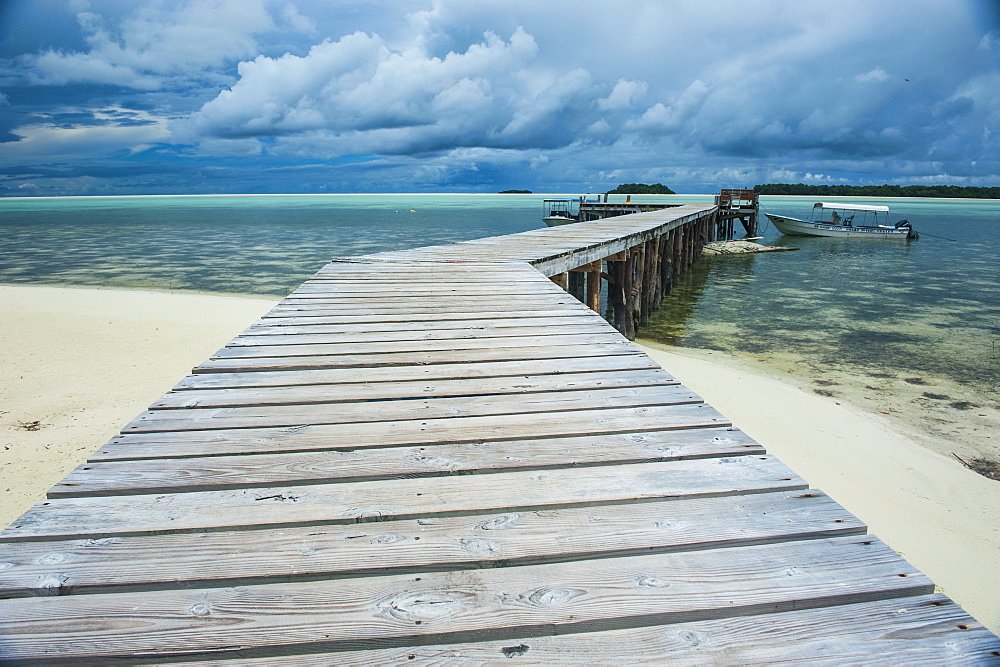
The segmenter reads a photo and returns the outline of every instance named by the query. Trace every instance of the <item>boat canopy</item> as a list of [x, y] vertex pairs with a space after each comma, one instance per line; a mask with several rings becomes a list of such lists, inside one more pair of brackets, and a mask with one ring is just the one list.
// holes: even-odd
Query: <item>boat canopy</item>
[[833, 209], [846, 210], [883, 212], [888, 213], [890, 209], [888, 206], [865, 205], [842, 203], [831, 203], [822, 202], [814, 204], [814, 208]]

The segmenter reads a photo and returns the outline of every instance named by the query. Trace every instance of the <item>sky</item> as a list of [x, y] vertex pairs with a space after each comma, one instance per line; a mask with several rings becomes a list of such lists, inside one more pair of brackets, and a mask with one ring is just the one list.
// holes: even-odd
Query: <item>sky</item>
[[494, 192], [511, 189], [566, 193], [601, 192], [625, 182], [662, 183], [681, 193], [706, 193], [763, 183], [1000, 185], [1000, 0], [424, 0], [0, 0], [0, 196], [151, 194], [403, 192]]

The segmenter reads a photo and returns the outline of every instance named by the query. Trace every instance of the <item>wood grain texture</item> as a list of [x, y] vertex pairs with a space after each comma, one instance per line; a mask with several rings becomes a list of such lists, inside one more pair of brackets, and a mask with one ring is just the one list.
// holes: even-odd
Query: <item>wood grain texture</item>
[[284, 345], [291, 346], [325, 344], [361, 344], [395, 342], [407, 343], [433, 341], [446, 341], [450, 343], [466, 340], [481, 340], [496, 341], [509, 338], [518, 338], [518, 341], [503, 341], [516, 343], [533, 338], [571, 337], [582, 335], [612, 334], [613, 330], [604, 322], [577, 322], [563, 325], [549, 326], [509, 327], [504, 328], [471, 326], [467, 328], [436, 329], [429, 331], [412, 330], [382, 332], [374, 331], [350, 333], [338, 331], [334, 332], [294, 330], [290, 331], [275, 331], [273, 327], [253, 329], [249, 333], [245, 332], [228, 343], [226, 347], [273, 346]]
[[240, 454], [281, 453], [303, 451], [491, 441], [621, 433], [637, 433], [708, 428], [732, 425], [712, 407], [700, 405], [673, 405], [607, 409], [574, 412], [571, 420], [560, 412], [374, 422], [263, 428], [225, 429], [124, 434], [116, 437], [90, 457], [91, 461]]
[[364, 340], [321, 342], [310, 342], [307, 335], [299, 344], [269, 341], [251, 341], [252, 345], [224, 347], [214, 354], [212, 358], [223, 359], [269, 357], [330, 356], [339, 354], [356, 355], [400, 354], [411, 352], [454, 351], [516, 347], [524, 354], [526, 348], [571, 345], [628, 344], [617, 332], [602, 328], [596, 331], [575, 333], [555, 333], [548, 335], [525, 336], [514, 339], [510, 337], [468, 337], [439, 340], [433, 338], [413, 341], [394, 341]]
[[546, 359], [572, 359], [584, 356], [601, 355], [615, 355], [637, 353], [637, 349], [624, 339], [620, 342], [589, 344], [565, 344], [558, 340], [545, 347], [539, 346], [528, 349], [514, 344], [508, 347], [479, 348], [462, 350], [444, 350], [344, 354], [288, 357], [284, 356], [251, 358], [211, 358], [194, 369], [194, 373], [221, 372], [247, 372], [251, 370], [300, 370], [318, 368], [370, 368], [384, 366], [405, 366], [448, 363], [461, 364], [506, 361]]
[[517, 331], [544, 332], [548, 327], [579, 326], [608, 326], [607, 322], [595, 314], [573, 312], [563, 316], [512, 318], [498, 317], [473, 320], [405, 321], [380, 323], [341, 323], [336, 317], [324, 321], [320, 318], [313, 318], [302, 323], [286, 323], [277, 318], [260, 320], [241, 333], [239, 337], [299, 334], [367, 334], [371, 335], [388, 334], [406, 334], [428, 336], [446, 336], [452, 333], [463, 332], [483, 334], [495, 332], [499, 335], [517, 335]]
[[447, 379], [434, 382], [365, 382], [268, 388], [266, 392], [248, 388], [188, 390], [169, 392], [151, 405], [151, 410], [269, 405], [326, 404], [341, 402], [383, 401], [392, 399], [480, 397], [548, 392], [596, 390], [612, 388], [643, 387], [662, 387], [679, 384], [663, 370], [615, 371], [498, 377]]
[[249, 428], [295, 427], [307, 425], [340, 424], [495, 415], [522, 415], [541, 412], [567, 412], [626, 407], [702, 404], [702, 399], [682, 385], [661, 384], [617, 387], [595, 387], [517, 394], [492, 393], [481, 396], [469, 395], [429, 398], [412, 398], [346, 402], [274, 404], [261, 395], [260, 400], [245, 400], [249, 405], [230, 407], [201, 407], [145, 411], [122, 429], [122, 433], [130, 433]]
[[579, 356], [567, 358], [469, 362], [460, 364], [424, 364], [407, 366], [297, 370], [205, 373], [185, 377], [174, 387], [174, 391], [226, 388], [313, 386], [343, 384], [366, 384], [427, 381], [462, 380], [477, 378], [512, 378], [536, 375], [554, 375], [612, 371], [659, 370], [659, 365], [643, 354], [630, 348], [622, 348], [623, 354]]
[[48, 497], [93, 496], [259, 487], [268, 485], [309, 484], [492, 473], [510, 470], [539, 470], [560, 468], [765, 454], [761, 446], [741, 432], [723, 428], [703, 430], [675, 431], [466, 443], [403, 447], [379, 447], [303, 452], [284, 452], [272, 454], [169, 458], [84, 463], [49, 491]]
[[313, 654], [248, 660], [249, 664], [264, 662], [273, 665], [327, 665], [333, 662], [354, 665], [408, 664], [421, 666], [451, 664], [500, 665], [574, 664], [610, 665], [625, 662], [631, 665], [700, 664], [793, 664], [826, 665], [860, 664], [893, 667], [900, 665], [994, 664], [1000, 656], [1000, 640], [944, 595], [929, 595], [744, 617], [699, 621], [631, 629], [548, 636], [532, 636], [476, 643], [419, 645], [390, 649]]
[[165, 494], [49, 499], [36, 504], [0, 534], [0, 541], [99, 537], [301, 525], [349, 524], [369, 521], [496, 512], [526, 511], [630, 502], [650, 502], [658, 499], [736, 495], [805, 488], [805, 483], [781, 463], [768, 456], [744, 456], [736, 457], [519, 472], [505, 472], [472, 476], [384, 480], [352, 483], [242, 489]]
[[[141, 595], [102, 595], [20, 598], [0, 601], [7, 659], [14, 660], [27, 656], [92, 657], [128, 656], [133, 660], [147, 655], [260, 657], [295, 652], [404, 646], [416, 643], [467, 642], [649, 626], [815, 608], [929, 594], [934, 585], [875, 538], [860, 536], [603, 560], [599, 568], [588, 562], [400, 575], [356, 579], [209, 589], [146, 592]], [[95, 625], [94, 617], [112, 621]]]
[[235, 531], [13, 544], [0, 543], [0, 561], [10, 563], [0, 574], [0, 598], [192, 587], [192, 573], [198, 573], [198, 587], [212, 587], [369, 576], [394, 573], [456, 570], [577, 561], [864, 534], [865, 526], [824, 494], [795, 492], [749, 495], [734, 499], [729, 497], [500, 514], [426, 518], [351, 526], [267, 529], [249, 534]]

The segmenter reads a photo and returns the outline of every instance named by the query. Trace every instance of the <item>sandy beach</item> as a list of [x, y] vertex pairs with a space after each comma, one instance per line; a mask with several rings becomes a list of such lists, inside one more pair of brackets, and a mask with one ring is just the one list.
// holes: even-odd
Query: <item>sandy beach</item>
[[0, 527], [10, 524], [54, 485], [191, 370], [268, 310], [276, 299], [183, 293], [25, 286], [0, 286], [0, 312], [4, 312], [3, 344], [0, 348], [0, 519]]
[[[165, 391], [269, 308], [275, 299], [180, 293], [0, 285], [0, 307], [5, 314], [4, 344], [0, 349], [0, 525], [7, 525]], [[802, 386], [749, 369], [723, 353], [647, 346], [648, 354], [817, 488], [824, 490], [869, 525], [870, 530], [936, 581], [939, 587], [995, 632], [1000, 630], [1000, 483], [980, 476], [950, 458], [918, 444], [919, 440], [868, 407], [818, 395]]]
[[824, 491], [869, 525], [869, 530], [933, 579], [941, 592], [949, 595], [994, 632], [1000, 634], [1000, 538], [1000, 483], [969, 470], [955, 459], [921, 446], [914, 434], [904, 432], [896, 422], [863, 407], [818, 395], [809, 388], [752, 371], [725, 353], [665, 347], [646, 342], [643, 348], [660, 364], [815, 487]]

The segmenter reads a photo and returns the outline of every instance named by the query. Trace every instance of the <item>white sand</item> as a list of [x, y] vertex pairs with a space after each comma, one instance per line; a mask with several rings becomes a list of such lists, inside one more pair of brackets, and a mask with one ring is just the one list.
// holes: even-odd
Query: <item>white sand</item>
[[[268, 310], [276, 299], [137, 291], [18, 286], [0, 286], [0, 308], [3, 324], [0, 351], [0, 526], [6, 526], [44, 496], [45, 492], [190, 371]], [[40, 421], [41, 428], [31, 432], [20, 425]]]
[[670, 348], [647, 343], [643, 347], [659, 363], [816, 488], [821, 489], [865, 522], [871, 531], [935, 581], [939, 588], [995, 633], [1000, 633], [1000, 483], [981, 476], [952, 459], [922, 447], [885, 417], [830, 398], [821, 397], [809, 390], [742, 368], [737, 360], [718, 352]]
[[[0, 312], [4, 312], [3, 342], [0, 349], [0, 526], [5, 526], [43, 496], [46, 491], [181, 378], [270, 308], [275, 300], [266, 298], [0, 285]], [[811, 483], [831, 495], [867, 523], [875, 533], [931, 577], [945, 592], [996, 633], [1000, 628], [1000, 484], [977, 475], [955, 461], [918, 446], [883, 417], [744, 368], [723, 354], [671, 348], [648, 350], [655, 359]], [[20, 426], [38, 420], [42, 428], [32, 432]]]

